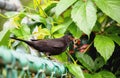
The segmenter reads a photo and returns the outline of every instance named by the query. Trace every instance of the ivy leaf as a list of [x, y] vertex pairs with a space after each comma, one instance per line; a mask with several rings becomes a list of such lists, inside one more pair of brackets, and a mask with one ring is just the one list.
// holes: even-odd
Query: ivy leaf
[[97, 19], [96, 13], [96, 9], [93, 2], [90, 0], [86, 0], [88, 1], [84, 2], [81, 0], [79, 1], [74, 5], [72, 9], [71, 16], [73, 20], [76, 24], [80, 30], [82, 30], [85, 34], [89, 35], [91, 32], [94, 26]]
[[[85, 78], [81, 69], [80, 66], [79, 66], [75, 64], [70, 64], [68, 65], [67, 66], [67, 67], [71, 73], [76, 77], [74, 78]], [[78, 74], [78, 72], [79, 72], [79, 73]]]
[[117, 21], [119, 24], [120, 22], [120, 12], [119, 14], [120, 10], [120, 0], [94, 0], [96, 4], [105, 14], [109, 16], [113, 19]]
[[79, 51], [76, 55], [77, 58], [83, 66], [87, 68], [88, 70], [92, 72], [93, 71], [95, 66], [94, 67], [94, 62], [92, 58], [88, 55], [83, 53], [79, 53]]
[[58, 16], [62, 13], [74, 3], [78, 0], [60, 0], [60, 1], [55, 8], [57, 9], [55, 9], [56, 11], [56, 15]]
[[100, 35], [96, 35], [95, 39], [94, 40], [94, 46], [95, 46], [97, 50], [105, 60], [106, 61], [109, 59], [113, 52], [115, 47], [114, 43], [111, 38], [110, 38], [106, 36]]

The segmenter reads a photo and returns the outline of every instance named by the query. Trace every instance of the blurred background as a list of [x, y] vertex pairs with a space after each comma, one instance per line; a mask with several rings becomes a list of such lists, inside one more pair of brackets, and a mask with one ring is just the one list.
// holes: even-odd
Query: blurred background
[[[19, 0], [21, 2], [21, 4], [23, 7], [26, 7], [27, 6], [27, 7], [33, 7], [32, 3], [33, 3], [33, 0]], [[4, 23], [7, 19], [3, 17], [0, 15], [0, 32], [2, 30], [2, 27]], [[10, 1], [10, 0], [0, 0], [0, 3], [1, 1], [6, 1], [7, 2], [7, 1]], [[0, 13], [2, 13], [3, 14], [3, 12], [1, 10]], [[12, 0], [11, 0], [12, 1]]]

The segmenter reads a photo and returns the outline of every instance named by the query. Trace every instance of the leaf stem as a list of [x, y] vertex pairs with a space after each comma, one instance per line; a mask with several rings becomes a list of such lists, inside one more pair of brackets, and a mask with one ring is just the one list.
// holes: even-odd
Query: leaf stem
[[68, 53], [68, 49], [66, 52], [69, 57], [70, 57], [74, 64], [76, 64], [76, 62], [72, 56]]
[[89, 49], [92, 44], [93, 44], [94, 40], [93, 40], [84, 51], [85, 52]]

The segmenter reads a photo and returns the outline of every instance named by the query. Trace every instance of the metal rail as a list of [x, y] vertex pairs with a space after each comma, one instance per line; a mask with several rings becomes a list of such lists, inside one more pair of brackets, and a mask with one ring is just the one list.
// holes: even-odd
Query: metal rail
[[[65, 75], [66, 71], [66, 69], [63, 64], [56, 62], [53, 61], [45, 58], [41, 58], [34, 56], [33, 56], [29, 54], [16, 52], [16, 51], [8, 49], [4, 47], [0, 47], [0, 64], [6, 67], [7, 68], [7, 72], [6, 70], [8, 76], [10, 76], [7, 78], [17, 78], [13, 70], [21, 69], [22, 71], [20, 75], [19, 74], [19, 78], [22, 77], [25, 72], [28, 71], [29, 74], [29, 70], [31, 72], [36, 72], [35, 78], [38, 78], [38, 76], [42, 76], [39, 78], [45, 78], [44, 76], [48, 75], [52, 78], [53, 77], [61, 77], [61, 78]], [[13, 74], [10, 73], [12, 72]], [[11, 68], [11, 72], [10, 70]]]

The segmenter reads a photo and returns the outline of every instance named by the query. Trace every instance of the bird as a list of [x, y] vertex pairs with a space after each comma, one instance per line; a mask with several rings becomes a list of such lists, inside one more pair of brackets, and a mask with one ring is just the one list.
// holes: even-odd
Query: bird
[[50, 56], [51, 55], [58, 55], [65, 51], [69, 45], [72, 41], [73, 40], [73, 36], [66, 34], [68, 35], [64, 35], [64, 36], [60, 38], [50, 39], [46, 39], [36, 40], [38, 39], [29, 41], [27, 40], [21, 39], [14, 37], [9, 37], [12, 39], [24, 42], [25, 43], [36, 50], [39, 50], [37, 51], [42, 52]]

